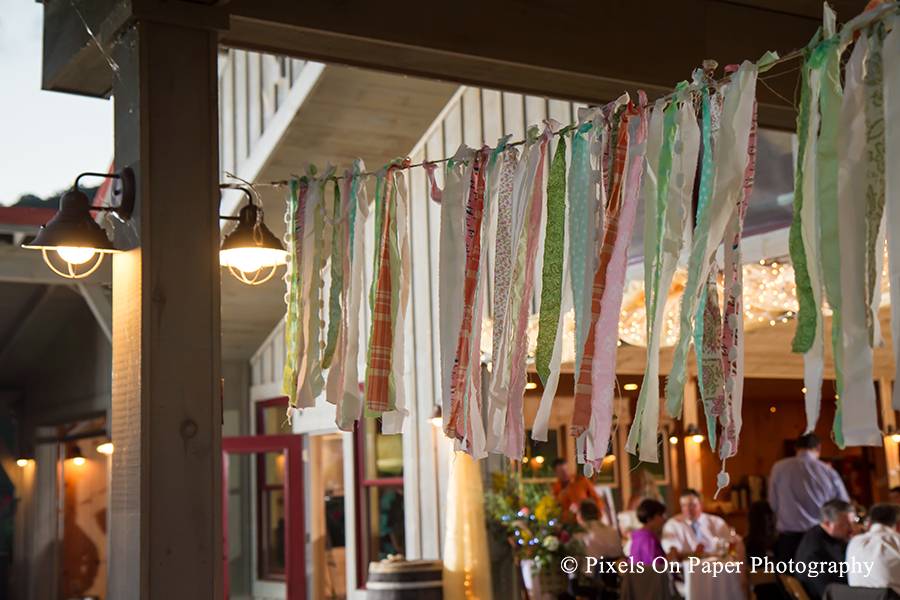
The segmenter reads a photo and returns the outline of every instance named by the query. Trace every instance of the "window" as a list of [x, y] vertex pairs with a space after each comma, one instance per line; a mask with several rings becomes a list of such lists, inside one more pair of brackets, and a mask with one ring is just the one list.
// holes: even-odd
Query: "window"
[[[285, 577], [285, 503], [284, 454], [276, 451], [256, 454], [257, 543], [258, 579], [283, 581]], [[291, 429], [286, 417], [287, 397], [256, 402], [256, 435], [291, 434]]]
[[380, 420], [373, 418], [365, 418], [360, 421], [355, 433], [357, 500], [357, 580], [360, 588], [365, 587], [369, 562], [383, 559], [392, 554], [405, 554], [402, 435], [382, 435]]

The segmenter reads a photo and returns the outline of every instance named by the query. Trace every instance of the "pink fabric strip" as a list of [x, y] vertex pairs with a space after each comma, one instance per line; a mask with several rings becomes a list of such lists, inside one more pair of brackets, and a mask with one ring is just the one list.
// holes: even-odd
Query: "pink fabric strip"
[[524, 453], [525, 436], [524, 431], [523, 398], [526, 381], [525, 357], [528, 344], [527, 327], [530, 310], [534, 279], [534, 265], [537, 253], [541, 224], [543, 195], [544, 191], [543, 169], [547, 144], [552, 134], [548, 127], [539, 139], [540, 158], [531, 197], [527, 235], [525, 274], [523, 292], [513, 344], [512, 365], [511, 369], [509, 403], [507, 414], [505, 454], [512, 459], [520, 461]]
[[426, 172], [430, 187], [430, 192], [432, 200], [438, 204], [441, 204], [442, 198], [442, 190], [437, 185], [434, 173], [437, 166], [437, 163], [426, 162], [422, 164]]
[[[594, 354], [592, 364], [592, 411], [595, 415], [592, 435], [596, 456], [591, 464], [596, 470], [600, 470], [608, 445], [612, 427], [613, 401], [616, 377], [616, 362], [619, 318], [624, 291], [627, 265], [627, 256], [634, 224], [644, 162], [643, 153], [633, 159], [630, 166], [619, 224], [619, 232], [609, 264], [606, 286], [601, 302], [601, 311], [596, 327]], [[637, 113], [640, 123], [633, 142], [634, 147], [643, 145], [647, 137], [648, 123], [646, 111], [647, 97], [643, 91], [639, 91], [639, 105]], [[658, 398], [647, 400], [658, 402]]]

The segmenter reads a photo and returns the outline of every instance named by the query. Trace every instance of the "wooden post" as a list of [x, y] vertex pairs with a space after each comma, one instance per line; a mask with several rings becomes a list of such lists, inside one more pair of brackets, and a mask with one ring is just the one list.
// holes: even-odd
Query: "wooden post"
[[222, 596], [222, 490], [219, 229], [216, 32], [142, 20], [132, 24], [120, 36], [111, 58], [114, 70], [116, 168], [132, 166], [137, 178], [137, 205], [132, 220], [116, 230], [117, 243], [127, 242], [133, 249], [115, 256], [113, 270], [112, 438], [115, 445], [111, 474], [109, 598], [219, 600]]
[[[900, 445], [888, 435], [884, 440], [885, 463], [887, 474], [887, 489], [900, 485]], [[882, 415], [882, 422], [883, 430], [887, 431], [891, 426], [897, 430], [896, 413], [892, 407], [892, 381], [883, 377], [878, 381]]]

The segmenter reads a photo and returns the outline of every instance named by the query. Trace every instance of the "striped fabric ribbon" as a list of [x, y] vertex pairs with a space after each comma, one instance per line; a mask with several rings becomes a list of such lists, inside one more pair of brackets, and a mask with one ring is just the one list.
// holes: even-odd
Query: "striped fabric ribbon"
[[391, 220], [392, 213], [391, 204], [396, 202], [394, 187], [394, 175], [398, 169], [408, 164], [408, 159], [401, 163], [395, 162], [388, 167], [384, 176], [379, 178], [376, 201], [376, 258], [371, 296], [372, 308], [372, 321], [367, 363], [365, 397], [367, 416], [377, 416], [394, 409], [394, 386], [392, 370], [395, 303], [394, 281], [397, 274], [392, 273], [392, 255], [397, 249], [396, 226]]
[[[622, 111], [618, 121], [615, 152], [610, 175], [610, 192], [605, 214], [604, 231], [599, 263], [593, 278], [593, 288], [591, 306], [591, 323], [585, 343], [582, 359], [575, 386], [575, 404], [570, 434], [575, 437], [580, 437], [590, 426], [592, 389], [591, 378], [595, 348], [596, 325], [600, 315], [601, 303], [606, 286], [607, 272], [617, 237], [619, 233], [618, 228], [622, 198], [624, 174], [627, 162], [629, 137], [628, 130], [628, 121], [639, 112], [630, 101]], [[605, 452], [605, 448], [599, 448], [598, 452]]]
[[471, 358], [471, 338], [475, 308], [475, 295], [481, 263], [481, 241], [483, 218], [485, 182], [484, 161], [486, 156], [484, 151], [478, 151], [475, 157], [469, 185], [469, 192], [466, 207], [466, 230], [465, 234], [466, 254], [466, 269], [463, 287], [463, 312], [460, 331], [458, 337], [458, 344], [451, 377], [452, 400], [446, 432], [459, 440], [470, 439], [469, 432], [470, 425], [467, 412], [467, 375]]

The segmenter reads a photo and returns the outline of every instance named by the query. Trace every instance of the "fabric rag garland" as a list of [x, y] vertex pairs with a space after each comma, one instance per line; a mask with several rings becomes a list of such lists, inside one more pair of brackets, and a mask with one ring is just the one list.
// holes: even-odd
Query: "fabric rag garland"
[[[570, 432], [586, 474], [603, 466], [615, 418], [616, 358], [628, 252], [640, 195], [644, 203], [644, 295], [648, 359], [625, 449], [647, 462], [658, 462], [660, 347], [665, 324], [681, 323], [664, 397], [670, 415], [681, 415], [689, 350], [693, 343], [710, 446], [722, 460], [719, 489], [730, 483], [724, 462], [737, 453], [742, 425], [744, 329], [743, 226], [755, 175], [757, 78], [777, 57], [768, 55], [758, 62], [726, 67], [727, 79], [716, 83], [712, 60], [650, 108], [642, 91], [636, 103], [626, 94], [605, 106], [580, 110], [576, 122], [565, 127], [553, 121], [528, 129], [526, 142], [508, 145], [508, 135], [493, 148], [461, 146], [443, 167], [443, 190], [435, 182], [436, 163], [425, 164], [431, 197], [440, 207], [439, 276], [440, 382], [445, 434], [474, 459], [495, 451], [520, 461], [525, 453], [524, 393], [531, 359], [544, 388], [531, 434], [534, 440], [546, 440], [566, 339], [574, 345], [575, 390]], [[896, 3], [874, 7], [837, 31], [833, 12], [826, 7], [823, 27], [803, 51], [794, 216], [789, 238], [799, 305], [793, 350], [804, 355], [807, 431], [813, 430], [819, 417], [825, 354], [825, 311], [830, 308], [838, 403], [833, 432], [837, 444], [880, 445], [873, 376], [873, 349], [883, 343], [878, 320], [884, 243], [900, 254], [900, 177], [885, 167], [900, 154], [900, 37]], [[321, 173], [308, 164], [303, 177], [291, 181], [286, 219], [291, 253], [287, 275], [286, 357], [283, 388], [292, 409], [313, 407], [321, 392], [336, 408], [337, 427], [349, 431], [361, 416], [381, 417], [383, 433], [399, 433], [408, 414], [404, 383], [405, 334], [411, 269], [406, 161], [398, 159], [375, 174], [373, 257], [364, 257], [368, 203], [365, 167], [359, 159], [339, 179], [330, 165]], [[372, 264], [363, 394], [359, 386], [364, 259]], [[897, 356], [900, 344], [900, 262], [889, 263], [893, 339]], [[490, 315], [490, 382], [482, 398], [482, 316]], [[681, 259], [688, 262], [679, 315], [666, 303]], [[840, 58], [858, 34], [842, 86]], [[536, 278], [540, 277], [540, 314], [533, 320]], [[550, 160], [550, 139], [559, 138]], [[528, 334], [536, 322], [536, 344]], [[541, 252], [541, 273], [534, 267]]]

